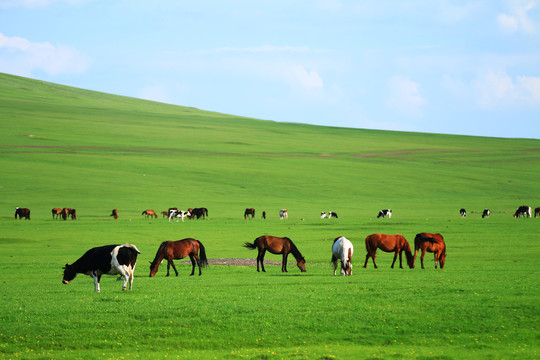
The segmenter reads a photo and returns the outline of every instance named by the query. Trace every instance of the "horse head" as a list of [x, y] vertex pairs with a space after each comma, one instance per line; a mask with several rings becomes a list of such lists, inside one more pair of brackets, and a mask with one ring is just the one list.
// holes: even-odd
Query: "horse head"
[[304, 257], [301, 258], [301, 259], [297, 261], [297, 265], [301, 271], [302, 272], [306, 272], [305, 262], [306, 264], [306, 262]]
[[152, 277], [157, 273], [158, 269], [158, 263], [156, 263], [149, 261], [150, 265], [150, 272], [149, 277]]

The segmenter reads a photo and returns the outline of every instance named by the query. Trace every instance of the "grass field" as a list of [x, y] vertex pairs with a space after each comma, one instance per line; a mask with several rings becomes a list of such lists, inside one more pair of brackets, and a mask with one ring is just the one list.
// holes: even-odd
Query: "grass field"
[[[381, 359], [489, 359], [538, 358], [540, 309], [540, 219], [513, 219], [512, 214], [519, 205], [540, 206], [540, 140], [489, 138], [335, 128], [262, 121], [86, 91], [0, 74], [0, 354], [1, 358], [40, 359], [138, 358]], [[155, 278], [148, 278], [149, 266], [161, 241], [195, 237], [205, 244], [209, 258], [254, 258], [257, 254], [240, 246], [262, 234], [291, 237], [308, 262], [306, 274], [290, 264], [288, 274], [282, 274], [278, 266], [267, 266], [267, 273], [257, 273], [255, 267], [214, 265], [203, 270], [203, 276], [189, 277], [190, 265], [178, 264], [179, 276], [166, 278], [163, 264]], [[416, 232], [442, 232], [449, 252], [444, 270], [434, 270], [431, 254], [426, 255], [426, 269], [390, 269], [392, 254], [378, 252], [378, 269], [362, 267], [365, 257], [364, 237], [372, 233], [402, 233], [411, 243]], [[92, 278], [80, 274], [70, 285], [61, 284], [63, 264], [73, 262], [92, 246], [129, 242], [141, 249], [133, 291], [122, 292], [114, 277], [102, 277], [100, 293], [94, 293]], [[355, 244], [353, 277], [334, 276], [330, 263], [332, 240], [342, 234]], [[169, 207], [208, 207], [210, 219], [171, 224], [164, 219], [146, 219], [140, 214], [144, 209], [165, 210]], [[77, 208], [78, 221], [52, 220], [50, 210], [54, 207]], [[31, 221], [12, 219], [16, 206], [31, 208]], [[256, 207], [257, 219], [245, 221], [242, 215], [245, 207]], [[376, 219], [378, 209], [392, 208], [393, 219]], [[336, 211], [341, 218], [320, 220], [320, 211]], [[278, 209], [288, 208], [289, 220], [278, 220]], [[493, 216], [482, 220], [480, 211], [490, 207]], [[117, 222], [108, 216], [114, 207], [120, 212]], [[461, 206], [469, 210], [466, 219], [459, 216]], [[260, 219], [261, 210], [267, 211], [267, 220]], [[281, 259], [269, 254], [267, 260]]]

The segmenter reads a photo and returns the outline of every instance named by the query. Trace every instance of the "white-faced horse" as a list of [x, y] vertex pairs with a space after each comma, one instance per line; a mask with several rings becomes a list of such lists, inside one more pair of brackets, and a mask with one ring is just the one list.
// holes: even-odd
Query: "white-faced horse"
[[331, 261], [334, 265], [334, 275], [336, 275], [336, 272], [338, 260], [341, 260], [341, 269], [340, 273], [343, 275], [348, 276], [352, 275], [352, 265], [351, 260], [353, 253], [353, 246], [350, 240], [342, 236], [335, 238], [332, 248], [332, 259]]

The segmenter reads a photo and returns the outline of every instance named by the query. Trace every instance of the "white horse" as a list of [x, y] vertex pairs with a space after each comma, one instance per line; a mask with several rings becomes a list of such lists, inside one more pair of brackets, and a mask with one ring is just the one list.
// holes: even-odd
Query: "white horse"
[[353, 246], [350, 240], [342, 236], [335, 239], [332, 248], [332, 260], [331, 260], [334, 265], [334, 275], [336, 275], [336, 272], [338, 260], [341, 260], [341, 274], [347, 276], [352, 275], [352, 265], [351, 260], [353, 253]]
[[184, 223], [184, 217], [188, 217], [192, 215], [190, 213], [189, 211], [175, 210], [171, 210], [169, 214], [169, 221], [170, 223], [172, 218], [176, 218], [175, 221], [178, 222], [180, 218]]

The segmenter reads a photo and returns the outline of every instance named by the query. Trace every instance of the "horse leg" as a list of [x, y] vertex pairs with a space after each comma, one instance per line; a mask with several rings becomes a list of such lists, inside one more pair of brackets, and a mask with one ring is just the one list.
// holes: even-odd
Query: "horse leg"
[[400, 268], [403, 269], [402, 262], [403, 249], [399, 252]]
[[336, 276], [336, 273], [338, 260], [337, 258], [333, 256], [332, 258], [332, 262], [334, 266], [334, 276]]
[[437, 268], [437, 267], [439, 260], [439, 252], [435, 252], [434, 254], [435, 268], [436, 270]]
[[[193, 276], [195, 271], [195, 264], [196, 266], [195, 256], [193, 254], [189, 254], [190, 259], [192, 264], [192, 271], [190, 275], [191, 276]], [[200, 270], [200, 265], [199, 267], [199, 272]], [[198, 265], [198, 260], [197, 263]]]
[[259, 253], [257, 257], [257, 270], [259, 273], [259, 262], [263, 272], [265, 272], [264, 264], [263, 263], [265, 252], [264, 248], [263, 250], [259, 250]]
[[424, 261], [425, 251], [426, 253], [425, 249], [422, 249], [421, 258], [421, 268], [424, 269]]
[[396, 251], [394, 255], [393, 261], [391, 267], [393, 270], [394, 266], [394, 265], [396, 261], [398, 253], [398, 251]]
[[282, 272], [287, 272], [286, 265], [287, 267], [287, 261], [288, 253], [284, 253], [283, 255], [282, 268]]
[[373, 261], [374, 267], [376, 270], [377, 268], [376, 262], [375, 260], [376, 254], [375, 250], [372, 254], [370, 254]]
[[178, 276], [178, 272], [176, 268], [172, 259], [169, 261], [168, 262], [168, 270], [167, 277], [169, 274], [169, 266], [170, 264], [175, 272], [176, 276]]

